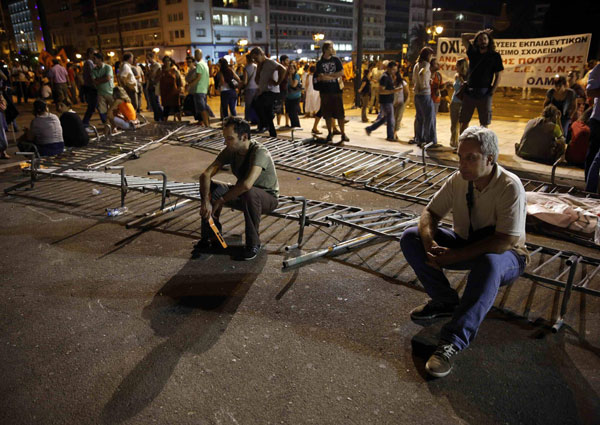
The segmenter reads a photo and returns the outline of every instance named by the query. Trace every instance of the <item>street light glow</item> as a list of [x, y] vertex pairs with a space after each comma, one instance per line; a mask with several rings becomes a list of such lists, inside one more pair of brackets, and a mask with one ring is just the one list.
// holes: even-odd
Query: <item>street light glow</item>
[[244, 47], [248, 44], [248, 40], [246, 39], [240, 39], [238, 42], [239, 45], [243, 47]]
[[78, 59], [81, 59], [82, 57], [82, 55], [78, 53], [74, 56]]
[[109, 53], [108, 51], [108, 56], [111, 57], [112, 57], [116, 54], [115, 53], [114, 51], [110, 51]]
[[158, 53], [160, 50], [160, 48], [156, 47], [152, 49], [154, 53]]
[[441, 26], [437, 26], [436, 25], [435, 30], [438, 35], [442, 33], [444, 28]]

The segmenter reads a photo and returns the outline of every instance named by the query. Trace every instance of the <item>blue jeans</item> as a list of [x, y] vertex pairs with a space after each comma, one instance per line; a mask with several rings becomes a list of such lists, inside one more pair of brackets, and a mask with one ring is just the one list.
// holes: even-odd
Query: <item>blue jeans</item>
[[[525, 266], [525, 258], [511, 250], [498, 254], [484, 254], [471, 260], [446, 266], [449, 270], [470, 270], [463, 296], [459, 301], [458, 293], [451, 287], [444, 273], [426, 263], [426, 254], [416, 226], [404, 231], [400, 242], [403, 254], [432, 300], [450, 304], [458, 304], [451, 321], [444, 325], [441, 332], [441, 340], [454, 344], [459, 350], [466, 348], [475, 337], [478, 329], [484, 318], [493, 305], [500, 286], [511, 284], [523, 273]], [[456, 249], [470, 244], [451, 230], [439, 228], [435, 236], [435, 240], [438, 245]]]
[[257, 95], [258, 89], [250, 89], [246, 88], [244, 91], [245, 95], [245, 120], [253, 124], [258, 123], [258, 114], [254, 108], [253, 103]]
[[394, 131], [395, 123], [393, 103], [380, 103], [380, 114], [374, 123], [366, 128], [370, 133], [378, 128], [385, 122], [387, 127], [387, 139], [394, 139]]
[[415, 137], [414, 138], [415, 142], [419, 144], [432, 142], [437, 144], [436, 125], [436, 116], [433, 102], [429, 94], [423, 95], [418, 94], [414, 96], [414, 101], [416, 112], [414, 124]]
[[586, 186], [585, 190], [593, 193], [597, 193], [600, 168], [600, 121], [595, 119], [589, 119], [590, 135], [590, 139], [585, 161], [585, 174]]
[[236, 116], [237, 94], [235, 90], [226, 90], [221, 92], [220, 96], [221, 100], [221, 106], [220, 110], [221, 114], [221, 121], [228, 116], [228, 108], [229, 110], [229, 115]]
[[159, 102], [158, 97], [155, 92], [155, 86], [149, 86], [147, 92], [148, 90], [148, 96], [149, 100], [154, 116], [154, 120], [158, 122], [158, 121], [162, 121], [163, 117], [163, 109]]

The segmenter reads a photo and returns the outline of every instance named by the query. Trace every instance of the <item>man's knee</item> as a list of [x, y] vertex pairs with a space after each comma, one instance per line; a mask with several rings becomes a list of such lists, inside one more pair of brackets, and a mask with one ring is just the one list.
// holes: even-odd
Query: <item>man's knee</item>
[[414, 249], [414, 245], [417, 244], [421, 245], [421, 243], [417, 226], [406, 228], [402, 234], [400, 241], [401, 248], [403, 252], [407, 249]]

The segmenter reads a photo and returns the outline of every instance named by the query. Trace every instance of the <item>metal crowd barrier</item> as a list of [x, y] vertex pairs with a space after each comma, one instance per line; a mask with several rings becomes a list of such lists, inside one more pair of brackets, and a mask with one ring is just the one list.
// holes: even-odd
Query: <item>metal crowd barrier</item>
[[[294, 141], [286, 139], [259, 136], [252, 139], [263, 144], [270, 152], [275, 164], [280, 168], [321, 178], [337, 180], [344, 183], [351, 183], [357, 186], [374, 192], [423, 204], [427, 204], [444, 183], [459, 169], [455, 167], [428, 163], [423, 155], [420, 162], [408, 157], [412, 150], [395, 154], [379, 153], [344, 147], [334, 146], [315, 142], [311, 139]], [[566, 193], [581, 197], [599, 197], [597, 195], [572, 187], [535, 180], [521, 178], [526, 191], [552, 193]], [[190, 146], [217, 154], [224, 146], [222, 134], [215, 132], [207, 136], [195, 135], [192, 129], [184, 141], [192, 141]]]

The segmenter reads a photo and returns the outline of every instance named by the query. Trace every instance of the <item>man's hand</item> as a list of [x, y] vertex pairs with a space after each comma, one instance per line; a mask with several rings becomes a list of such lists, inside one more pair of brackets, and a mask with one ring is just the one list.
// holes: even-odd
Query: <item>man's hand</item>
[[449, 248], [440, 246], [434, 243], [431, 248], [427, 253], [427, 263], [433, 267], [440, 270], [445, 266], [450, 265], [456, 262], [455, 251]]
[[208, 220], [212, 214], [213, 208], [212, 204], [208, 201], [203, 200], [201, 203], [200, 214], [200, 215], [204, 220]]

